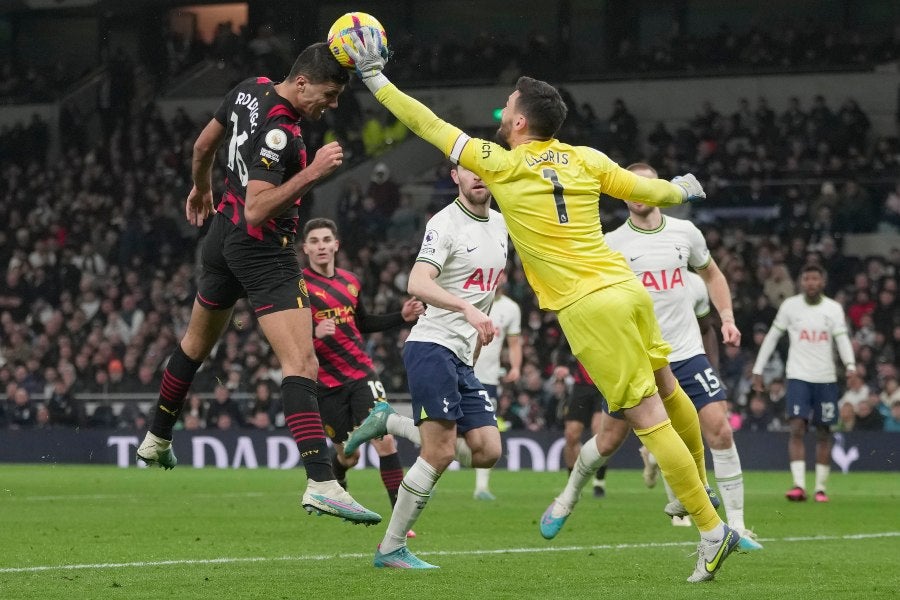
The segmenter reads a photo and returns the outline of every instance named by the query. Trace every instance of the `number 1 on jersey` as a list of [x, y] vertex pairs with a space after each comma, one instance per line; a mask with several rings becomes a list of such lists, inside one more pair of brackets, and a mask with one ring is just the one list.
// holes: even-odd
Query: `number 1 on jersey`
[[558, 219], [559, 223], [564, 224], [569, 222], [564, 195], [564, 189], [559, 180], [556, 171], [551, 168], [542, 168], [542, 177], [549, 179], [553, 186], [553, 194], [555, 201]]

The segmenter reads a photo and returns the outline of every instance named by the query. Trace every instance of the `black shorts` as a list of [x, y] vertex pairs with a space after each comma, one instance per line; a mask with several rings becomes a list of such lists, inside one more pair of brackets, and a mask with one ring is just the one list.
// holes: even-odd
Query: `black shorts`
[[283, 247], [269, 240], [257, 240], [250, 237], [218, 212], [214, 217], [201, 247], [201, 262], [197, 298], [201, 305], [210, 310], [230, 309], [240, 297], [247, 297], [254, 314], [258, 316], [294, 308], [304, 308], [309, 306], [308, 292], [302, 276], [294, 245], [289, 239]]
[[368, 415], [376, 400], [385, 400], [384, 389], [380, 381], [374, 378], [365, 378], [338, 387], [330, 388], [319, 386], [319, 394], [318, 401], [323, 425], [325, 432], [334, 443], [343, 443], [347, 438], [350, 431], [361, 423]]
[[577, 383], [573, 385], [572, 392], [565, 404], [563, 411], [563, 421], [579, 421], [583, 423], [585, 427], [589, 430], [594, 413], [603, 411], [603, 397], [599, 390], [593, 385], [583, 384]]

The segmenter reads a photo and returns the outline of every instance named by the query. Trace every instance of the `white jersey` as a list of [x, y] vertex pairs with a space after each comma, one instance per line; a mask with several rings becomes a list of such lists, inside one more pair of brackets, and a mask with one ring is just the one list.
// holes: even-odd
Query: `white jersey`
[[697, 319], [704, 317], [711, 312], [711, 308], [707, 285], [701, 276], [694, 272], [688, 271], [687, 273], [686, 284], [692, 297], [694, 314]]
[[500, 358], [505, 339], [509, 336], [517, 336], [521, 334], [521, 310], [517, 303], [504, 295], [495, 297], [489, 314], [495, 326], [495, 336], [491, 343], [482, 347], [474, 367], [475, 375], [482, 384], [499, 385], [501, 363]]
[[843, 309], [838, 302], [823, 296], [818, 304], [808, 304], [803, 293], [788, 298], [783, 301], [758, 353], [752, 372], [760, 375], [784, 331], [788, 332], [790, 342], [786, 367], [786, 377], [813, 383], [832, 383], [837, 381], [833, 345], [836, 344], [844, 364], [848, 366], [854, 364], [854, 355], [847, 333], [847, 328]]
[[673, 348], [668, 360], [674, 362], [684, 360], [704, 353], [701, 333], [695, 315], [695, 295], [688, 287], [688, 265], [701, 270], [709, 265], [711, 257], [703, 235], [697, 227], [688, 221], [663, 215], [661, 225], [653, 230], [644, 230], [637, 227], [630, 220], [605, 236], [609, 247], [623, 254], [629, 265], [650, 294], [663, 337]]
[[[436, 267], [439, 273], [435, 281], [442, 288], [457, 297], [466, 300], [483, 312], [489, 313], [498, 279], [506, 265], [508, 234], [504, 220], [499, 212], [490, 209], [488, 218], [472, 214], [458, 199], [431, 217], [426, 226], [426, 232], [416, 262], [425, 262]], [[469, 324], [461, 313], [429, 305], [411, 330], [408, 340], [434, 343], [447, 347], [466, 364], [472, 365], [478, 332]]]

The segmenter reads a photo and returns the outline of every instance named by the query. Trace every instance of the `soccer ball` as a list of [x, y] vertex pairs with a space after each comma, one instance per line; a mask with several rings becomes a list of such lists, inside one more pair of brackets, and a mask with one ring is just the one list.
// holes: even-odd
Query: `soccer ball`
[[358, 36], [361, 29], [367, 27], [375, 29], [380, 35], [383, 47], [387, 48], [387, 39], [385, 29], [376, 18], [366, 13], [360, 12], [352, 12], [341, 15], [332, 25], [327, 36], [327, 42], [331, 51], [340, 64], [346, 68], [354, 68], [354, 61], [344, 52], [343, 43], [349, 43], [348, 36], [354, 35]]

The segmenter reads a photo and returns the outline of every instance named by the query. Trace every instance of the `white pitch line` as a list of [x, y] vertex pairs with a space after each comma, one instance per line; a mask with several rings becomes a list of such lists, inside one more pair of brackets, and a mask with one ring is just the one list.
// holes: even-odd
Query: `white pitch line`
[[[9, 495], [1, 498], [8, 500], [33, 501], [63, 501], [108, 500], [136, 500], [145, 499], [146, 495], [134, 494], [87, 494], [83, 495], [55, 495], [33, 496], [23, 496]], [[194, 493], [186, 494], [184, 498], [218, 498], [241, 497], [261, 497], [275, 495], [261, 492], [234, 492], [232, 493]]]
[[[317, 561], [335, 559], [352, 559], [371, 558], [372, 552], [364, 553], [343, 553], [273, 557], [226, 557], [207, 559], [191, 559], [113, 563], [50, 565], [23, 567], [0, 567], [0, 573], [28, 573], [63, 570], [115, 569], [122, 568], [142, 568], [160, 566], [253, 563], [267, 561]], [[579, 546], [506, 548], [489, 550], [441, 551], [417, 551], [417, 555], [426, 556], [459, 556], [542, 553], [551, 552], [572, 552], [689, 546], [694, 546], [697, 542], [650, 542], [634, 544], [608, 544]], [[772, 538], [758, 538], [762, 542], [786, 542], [790, 543], [844, 540], [857, 540], [900, 537], [900, 532], [878, 532], [865, 534], [850, 534], [839, 536], [819, 536]]]

